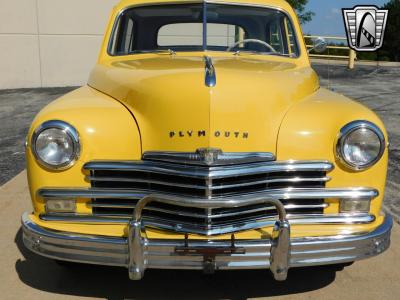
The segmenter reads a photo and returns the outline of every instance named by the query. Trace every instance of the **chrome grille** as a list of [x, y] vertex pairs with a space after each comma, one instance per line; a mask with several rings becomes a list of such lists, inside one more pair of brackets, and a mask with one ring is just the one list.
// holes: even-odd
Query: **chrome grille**
[[[281, 200], [290, 216], [313, 215], [322, 215], [326, 204], [324, 198], [308, 197], [307, 191], [317, 190], [325, 187], [325, 183], [331, 179], [326, 175], [333, 167], [331, 163], [323, 161], [277, 162], [271, 160], [271, 156], [259, 156], [252, 162], [248, 159], [243, 163], [235, 157], [235, 164], [229, 164], [229, 159], [224, 156], [225, 165], [208, 165], [185, 161], [174, 152], [173, 156], [159, 155], [153, 161], [151, 155], [144, 155], [142, 161], [118, 162], [100, 161], [87, 163], [84, 168], [90, 172], [87, 178], [95, 190], [131, 191], [132, 197], [109, 198], [105, 197], [93, 197], [90, 204], [94, 216], [108, 218], [131, 218], [136, 204], [143, 197], [150, 194], [165, 194], [183, 197], [206, 198], [212, 201], [217, 198], [238, 197], [251, 194], [256, 195], [262, 193]], [[207, 231], [219, 228], [237, 226], [250, 221], [254, 222], [274, 218], [276, 214], [275, 208], [262, 205], [253, 205], [237, 208], [217, 208], [209, 209], [177, 206], [159, 203], [153, 203], [144, 209], [143, 217], [148, 225], [164, 223], [164, 227], [177, 230], [181, 227], [190, 228], [195, 232]], [[287, 199], [285, 192], [291, 189], [305, 191]]]
[[90, 170], [90, 175], [86, 178], [91, 182], [92, 187], [141, 190], [150, 193], [164, 193], [187, 196], [214, 198], [246, 193], [261, 192], [275, 189], [290, 188], [317, 188], [324, 187], [326, 182], [331, 179], [325, 173], [333, 168], [329, 162], [299, 162], [295, 163], [285, 162], [261, 162], [235, 165], [211, 167], [148, 161], [136, 161], [134, 162], [92, 162], [85, 165], [85, 169]]

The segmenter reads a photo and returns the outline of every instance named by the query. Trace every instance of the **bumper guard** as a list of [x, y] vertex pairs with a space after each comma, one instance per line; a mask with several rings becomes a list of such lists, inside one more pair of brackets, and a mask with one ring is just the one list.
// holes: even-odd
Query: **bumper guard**
[[128, 238], [119, 238], [83, 235], [49, 230], [39, 226], [32, 221], [27, 213], [22, 216], [23, 240], [27, 248], [41, 255], [56, 259], [79, 262], [106, 265], [123, 266], [128, 268], [129, 276], [132, 280], [140, 280], [147, 268], [170, 269], [202, 269], [208, 273], [218, 269], [250, 269], [269, 268], [272, 272], [275, 279], [281, 281], [286, 279], [289, 268], [294, 267], [331, 264], [350, 262], [377, 255], [389, 247], [392, 220], [388, 215], [382, 224], [372, 232], [356, 235], [348, 235], [328, 237], [290, 238], [290, 224], [286, 217], [286, 212], [281, 202], [275, 199], [258, 199], [257, 203], [274, 205], [278, 213], [278, 219], [275, 224], [271, 238], [258, 240], [235, 240], [233, 235], [230, 241], [201, 240], [189, 241], [186, 235], [184, 240], [156, 240], [147, 238], [142, 220], [142, 212], [145, 206], [151, 202], [158, 202], [189, 207], [213, 208], [218, 207], [238, 207], [249, 204], [247, 202], [231, 200], [219, 200], [181, 199], [162, 195], [149, 195], [140, 200], [136, 206], [133, 217], [129, 225]]

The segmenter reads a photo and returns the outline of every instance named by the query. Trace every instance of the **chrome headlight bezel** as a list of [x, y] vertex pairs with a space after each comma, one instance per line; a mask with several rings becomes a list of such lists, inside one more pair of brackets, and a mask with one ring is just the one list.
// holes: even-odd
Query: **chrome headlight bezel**
[[[31, 142], [31, 146], [32, 152], [37, 162], [42, 166], [48, 169], [55, 170], [64, 170], [68, 169], [73, 166], [78, 159], [80, 155], [81, 151], [81, 146], [78, 131], [71, 125], [63, 121], [59, 120], [51, 120], [45, 122], [38, 126], [32, 135]], [[73, 154], [67, 162], [58, 165], [50, 164], [41, 158], [37, 151], [36, 146], [37, 139], [40, 135], [40, 134], [49, 129], [58, 129], [62, 131], [68, 135], [72, 142], [73, 150]]]
[[[351, 122], [346, 125], [341, 129], [335, 144], [335, 148], [336, 156], [343, 165], [353, 170], [358, 171], [362, 171], [367, 169], [371, 167], [377, 163], [382, 157], [385, 151], [386, 147], [386, 142], [385, 137], [383, 133], [380, 128], [373, 123], [368, 121], [361, 120]], [[378, 155], [372, 160], [366, 164], [356, 164], [347, 160], [343, 150], [347, 138], [351, 134], [360, 129], [365, 129], [369, 130], [375, 134], [379, 140], [380, 144], [380, 149]]]

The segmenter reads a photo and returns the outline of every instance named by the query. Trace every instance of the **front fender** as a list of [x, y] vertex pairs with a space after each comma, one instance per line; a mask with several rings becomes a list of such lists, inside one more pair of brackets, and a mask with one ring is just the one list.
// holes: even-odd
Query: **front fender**
[[[324, 89], [319, 89], [316, 93], [292, 107], [286, 115], [281, 125], [278, 138], [277, 147], [277, 160], [328, 160], [335, 164], [335, 169], [328, 174], [332, 179], [327, 183], [327, 187], [369, 187], [377, 189], [380, 195], [372, 201], [371, 207], [371, 211], [374, 215], [378, 215], [380, 210], [384, 194], [384, 190], [386, 178], [388, 158], [388, 150], [386, 149], [384, 155], [378, 163], [369, 169], [359, 172], [352, 171], [341, 164], [336, 157], [334, 149], [340, 129], [348, 123], [357, 120], [367, 120], [377, 125], [383, 132], [387, 142], [388, 138], [384, 125], [377, 115], [367, 108], [362, 105], [343, 96]], [[329, 208], [333, 212], [338, 210], [338, 200]]]
[[[84, 187], [89, 187], [90, 183], [86, 181], [83, 169], [83, 164], [91, 160], [136, 160], [141, 158], [141, 141], [138, 127], [131, 113], [121, 104], [112, 98], [89, 87], [85, 86], [70, 93], [49, 104], [37, 115], [32, 124], [27, 137], [27, 146], [26, 153], [28, 178], [34, 209], [36, 213], [44, 211], [44, 205], [42, 200], [36, 197], [37, 190], [44, 187]], [[31, 151], [31, 138], [34, 131], [39, 125], [48, 120], [62, 120], [74, 126], [78, 130], [81, 146], [81, 151], [79, 159], [70, 169], [63, 171], [54, 171], [46, 169], [37, 163]]]

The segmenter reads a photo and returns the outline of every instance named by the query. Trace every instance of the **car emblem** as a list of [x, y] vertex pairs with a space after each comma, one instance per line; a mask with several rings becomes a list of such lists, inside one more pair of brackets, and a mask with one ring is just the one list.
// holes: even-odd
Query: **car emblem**
[[213, 148], [201, 148], [196, 151], [200, 158], [206, 165], [210, 166], [214, 164], [218, 161], [220, 153], [221, 154], [222, 154], [222, 150], [221, 149]]
[[354, 50], [359, 51], [376, 51], [382, 47], [387, 20], [388, 10], [381, 10], [374, 6], [356, 6], [352, 9], [342, 9], [347, 35], [349, 47]]

